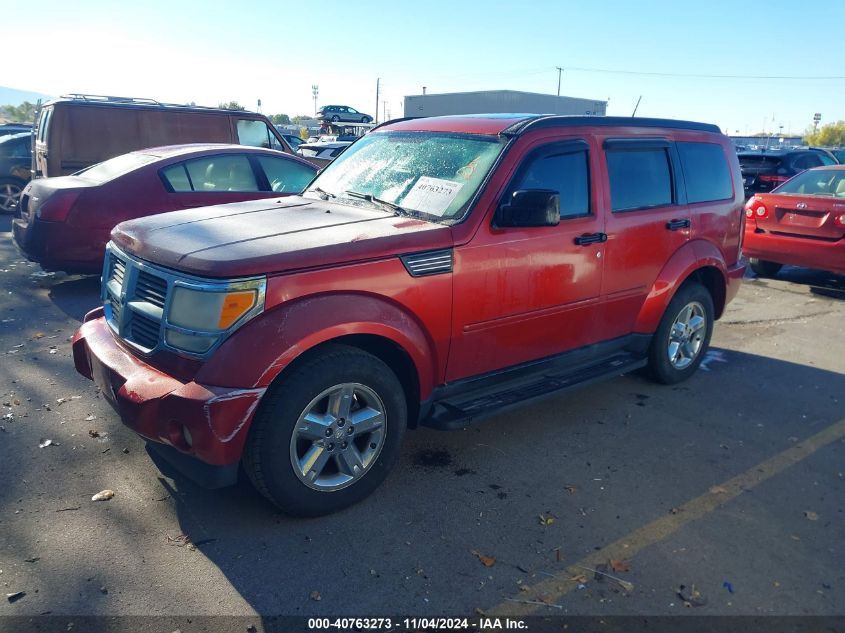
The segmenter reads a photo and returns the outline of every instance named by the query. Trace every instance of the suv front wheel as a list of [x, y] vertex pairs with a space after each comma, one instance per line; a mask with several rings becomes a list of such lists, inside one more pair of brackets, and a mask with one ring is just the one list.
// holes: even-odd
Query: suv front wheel
[[713, 300], [708, 290], [699, 283], [685, 283], [678, 291], [669, 304], [654, 335], [649, 350], [648, 367], [652, 376], [659, 382], [666, 384], [674, 384], [684, 381], [694, 373], [702, 361], [709, 345], [712, 334], [714, 319]]
[[284, 512], [301, 516], [316, 516], [331, 513], [358, 502], [370, 494], [385, 478], [396, 461], [407, 422], [407, 405], [402, 385], [388, 366], [375, 356], [349, 346], [331, 345], [296, 368], [271, 387], [261, 405], [251, 428], [243, 460], [246, 472], [257, 489]]

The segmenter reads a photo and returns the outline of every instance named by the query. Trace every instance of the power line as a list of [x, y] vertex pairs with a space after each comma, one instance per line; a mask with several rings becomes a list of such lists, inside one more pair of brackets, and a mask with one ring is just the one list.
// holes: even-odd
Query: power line
[[672, 73], [622, 70], [566, 66], [567, 70], [587, 72], [648, 76], [682, 78], [704, 78], [727, 79], [755, 79], [778, 80], [840, 80], [845, 79], [845, 75], [841, 76], [828, 76], [810, 75], [798, 76], [742, 75], [716, 74], [688, 73]]

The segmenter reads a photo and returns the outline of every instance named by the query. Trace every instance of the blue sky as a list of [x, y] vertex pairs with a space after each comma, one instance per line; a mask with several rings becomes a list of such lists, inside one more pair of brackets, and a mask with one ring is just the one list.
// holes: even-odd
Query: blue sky
[[[714, 0], [706, 3], [656, 1], [532, 2], [471, 2], [432, 0], [425, 2], [287, 2], [147, 1], [139, 3], [39, 0], [36, 33], [23, 28], [6, 30], [4, 49], [21, 51], [16, 68], [33, 68], [32, 72], [3, 80], [12, 87], [50, 94], [84, 92], [139, 96], [209, 105], [233, 99], [254, 110], [260, 97], [265, 113], [307, 114], [314, 111], [310, 85], [319, 84], [319, 103], [343, 103], [372, 114], [376, 106], [376, 78], [382, 78], [380, 115], [403, 116], [403, 95], [441, 92], [495, 89], [556, 93], [559, 66], [563, 67], [561, 95], [609, 100], [608, 115], [631, 115], [639, 95], [643, 96], [637, 115], [692, 119], [715, 123], [730, 133], [803, 131], [819, 111], [825, 123], [845, 118], [845, 1], [819, 0], [811, 3]], [[694, 77], [689, 75], [729, 75], [824, 77], [799, 79], [749, 79]], [[663, 73], [667, 76], [628, 73]]]

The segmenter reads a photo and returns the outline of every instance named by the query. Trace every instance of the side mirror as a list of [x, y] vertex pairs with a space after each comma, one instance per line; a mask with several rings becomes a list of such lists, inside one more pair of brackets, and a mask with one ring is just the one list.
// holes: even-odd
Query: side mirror
[[560, 221], [560, 211], [559, 192], [547, 189], [515, 190], [508, 201], [503, 202], [497, 210], [493, 221], [497, 227], [528, 227], [557, 226]]

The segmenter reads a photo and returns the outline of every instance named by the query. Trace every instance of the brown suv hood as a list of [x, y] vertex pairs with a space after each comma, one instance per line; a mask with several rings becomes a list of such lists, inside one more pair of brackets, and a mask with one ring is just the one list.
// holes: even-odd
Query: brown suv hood
[[448, 247], [453, 244], [449, 227], [412, 218], [396, 216], [377, 208], [352, 206], [292, 196], [287, 198], [243, 202], [160, 214], [121, 223], [112, 232], [112, 239], [119, 248], [146, 261], [192, 274], [209, 277], [236, 277], [266, 274], [394, 256], [410, 252]]

